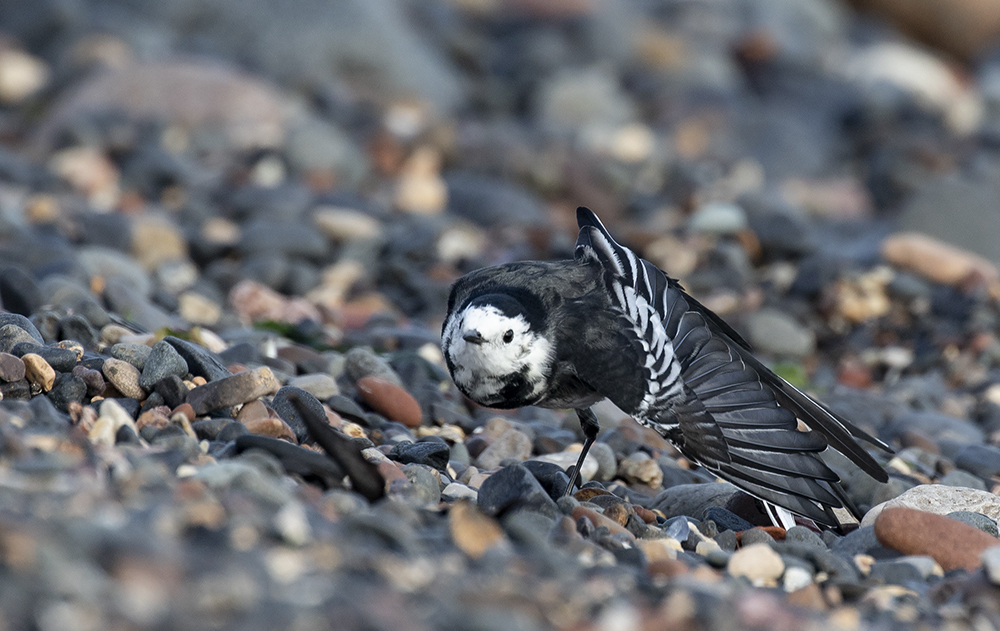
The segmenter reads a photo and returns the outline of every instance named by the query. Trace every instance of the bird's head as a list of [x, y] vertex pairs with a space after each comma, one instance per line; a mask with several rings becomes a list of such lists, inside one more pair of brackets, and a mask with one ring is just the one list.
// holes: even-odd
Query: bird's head
[[544, 392], [551, 367], [552, 347], [544, 335], [541, 317], [532, 306], [523, 304], [530, 301], [502, 292], [479, 296], [463, 305], [453, 305], [445, 322], [442, 337], [442, 349], [449, 369], [456, 384], [463, 393], [474, 401], [487, 407], [512, 408], [531, 404], [540, 398]]

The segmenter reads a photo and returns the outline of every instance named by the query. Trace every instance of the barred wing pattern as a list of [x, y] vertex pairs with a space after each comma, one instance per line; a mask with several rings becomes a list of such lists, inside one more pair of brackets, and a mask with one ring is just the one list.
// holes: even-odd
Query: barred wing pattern
[[[594, 214], [583, 207], [577, 211], [581, 231], [576, 250], [576, 259], [599, 262], [610, 300], [647, 353], [643, 372], [647, 381], [646, 395], [637, 409], [625, 410], [638, 420], [650, 426], [674, 443], [686, 456], [758, 498], [831, 526], [837, 523], [831, 509], [845, 506], [856, 514], [839, 485], [839, 477], [816, 456], [828, 446], [827, 435], [834, 434], [833, 445], [879, 480], [887, 475], [850, 436], [860, 436], [882, 445], [788, 384], [753, 358], [747, 343], [721, 319], [685, 293], [678, 284], [654, 266], [615, 242]], [[797, 415], [818, 432], [798, 432]], [[604, 393], [614, 401], [614, 393]]]

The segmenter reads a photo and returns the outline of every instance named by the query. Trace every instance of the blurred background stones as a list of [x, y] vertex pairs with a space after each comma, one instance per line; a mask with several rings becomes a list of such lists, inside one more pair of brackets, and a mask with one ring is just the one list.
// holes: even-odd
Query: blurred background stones
[[[1000, 9], [993, 0], [794, 0], [363, 0], [317, 1], [4, 0], [0, 6], [0, 616], [10, 629], [193, 628], [498, 629], [984, 629], [997, 626], [1000, 467], [1000, 206], [1000, 54]], [[890, 482], [878, 485], [837, 454], [824, 455], [866, 519], [837, 533], [770, 527], [751, 499], [690, 464], [672, 446], [607, 403], [596, 407], [603, 431], [583, 469], [584, 489], [563, 497], [583, 436], [572, 412], [484, 410], [463, 399], [450, 381], [437, 343], [450, 283], [471, 269], [518, 259], [572, 257], [577, 205], [593, 207], [614, 233], [733, 324], [777, 372], [897, 449], [880, 457]], [[386, 498], [373, 502], [352, 490], [341, 469], [313, 443], [291, 394], [354, 444], [384, 477]]]

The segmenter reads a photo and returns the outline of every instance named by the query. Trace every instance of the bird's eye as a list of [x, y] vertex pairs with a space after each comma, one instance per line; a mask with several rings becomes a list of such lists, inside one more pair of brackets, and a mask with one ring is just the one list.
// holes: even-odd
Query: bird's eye
[[504, 334], [502, 339], [504, 343], [509, 343], [513, 340], [514, 334], [512, 330], [508, 329]]

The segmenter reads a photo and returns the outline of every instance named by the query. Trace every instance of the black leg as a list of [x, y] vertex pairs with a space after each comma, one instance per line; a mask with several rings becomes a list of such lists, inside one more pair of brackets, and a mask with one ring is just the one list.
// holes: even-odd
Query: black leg
[[585, 441], [576, 465], [572, 469], [569, 485], [567, 486], [566, 495], [571, 495], [579, 477], [581, 468], [592, 445], [595, 441], [600, 429], [600, 426], [595, 414], [589, 408], [575, 409], [585, 436]]

